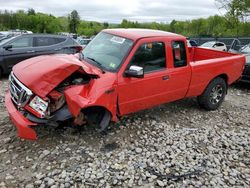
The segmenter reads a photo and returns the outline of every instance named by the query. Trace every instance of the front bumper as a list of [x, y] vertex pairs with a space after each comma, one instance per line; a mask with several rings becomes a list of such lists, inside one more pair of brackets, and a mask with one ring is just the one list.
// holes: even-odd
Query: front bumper
[[37, 135], [35, 131], [30, 127], [34, 126], [38, 125], [37, 124], [30, 121], [23, 116], [16, 108], [11, 99], [11, 96], [9, 91], [8, 91], [5, 97], [5, 105], [9, 114], [10, 118], [16, 127], [18, 131], [18, 136], [21, 138], [33, 140], [35, 140], [37, 139]]

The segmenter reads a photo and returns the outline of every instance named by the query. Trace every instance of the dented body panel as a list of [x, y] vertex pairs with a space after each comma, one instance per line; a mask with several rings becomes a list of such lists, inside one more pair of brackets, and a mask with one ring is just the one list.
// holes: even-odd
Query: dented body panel
[[116, 80], [116, 74], [112, 73], [105, 73], [99, 78], [101, 79], [92, 79], [88, 85], [80, 86], [74, 86], [69, 88], [65, 90], [65, 94], [66, 100], [69, 105], [69, 109], [75, 118], [80, 113], [81, 109], [89, 107], [98, 106], [106, 108], [112, 115], [112, 119], [113, 121], [117, 121], [116, 112], [117, 107], [116, 104], [118, 95], [116, 89], [117, 85]]
[[[189, 97], [199, 96], [203, 93], [209, 83], [218, 76], [224, 78], [228, 85], [239, 79], [245, 64], [245, 57], [241, 55], [207, 49], [193, 48], [188, 48], [186, 42], [186, 38], [176, 34], [158, 31], [148, 30], [120, 29], [115, 29], [111, 30], [105, 30], [102, 32], [130, 39], [133, 43], [129, 52], [125, 57], [116, 71], [104, 71], [97, 65], [91, 64], [76, 55], [64, 55], [42, 56], [30, 59], [17, 64], [13, 69], [13, 75], [26, 87], [32, 91], [32, 95], [26, 96], [25, 100], [19, 97], [21, 103], [15, 103], [12, 99], [18, 92], [20, 86], [14, 86], [10, 84], [11, 92], [6, 94], [5, 104], [12, 120], [18, 130], [18, 134], [21, 138], [32, 139], [36, 139], [37, 135], [31, 127], [42, 124], [47, 124], [51, 121], [63, 120], [69, 118], [73, 118], [76, 124], [82, 124], [89, 118], [85, 116], [86, 109], [95, 108], [102, 109], [96, 113], [103, 113], [103, 109], [105, 110], [101, 124], [105, 127], [109, 119], [114, 122], [118, 121], [119, 117], [128, 114], [152, 107], [161, 104]], [[164, 42], [166, 58], [166, 68], [160, 70], [145, 74], [143, 78], [127, 77], [125, 72], [139, 47], [146, 43], [156, 42]], [[187, 58], [186, 56], [187, 65], [182, 67], [174, 67], [172, 41], [184, 41]], [[35, 110], [37, 101], [43, 101], [40, 109], [47, 108], [45, 113], [41, 119]], [[117, 37], [115, 43], [121, 43], [125, 40], [117, 40]]]
[[44, 97], [66, 78], [78, 70], [82, 70], [84, 73], [96, 76], [101, 72], [96, 69], [92, 69], [91, 67], [84, 64], [80, 61], [73, 55], [54, 55], [52, 56], [41, 56], [29, 59], [22, 62], [18, 64], [13, 67], [13, 71], [16, 77], [36, 94], [42, 97]]

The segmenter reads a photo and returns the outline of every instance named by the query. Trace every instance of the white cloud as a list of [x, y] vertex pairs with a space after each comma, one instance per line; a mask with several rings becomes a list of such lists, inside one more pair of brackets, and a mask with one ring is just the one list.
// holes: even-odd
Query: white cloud
[[214, 15], [219, 13], [214, 0], [208, 0], [204, 1], [196, 0], [131, 0], [91, 0], [89, 1], [73, 0], [68, 1], [66, 0], [57, 1], [59, 0], [44, 0], [40, 1], [34, 0], [14, 0], [8, 1], [0, 0], [1, 7], [0, 9], [2, 10], [6, 9], [16, 11], [14, 10], [33, 8], [38, 12], [50, 13], [56, 16], [65, 16], [73, 10], [76, 9], [79, 13], [82, 19], [89, 20], [104, 22], [105, 21], [116, 23], [120, 23], [123, 18], [136, 21], [145, 22], [155, 21], [160, 22], [169, 22], [173, 19], [181, 20], [185, 20], [203, 17], [204, 18], [209, 16]]

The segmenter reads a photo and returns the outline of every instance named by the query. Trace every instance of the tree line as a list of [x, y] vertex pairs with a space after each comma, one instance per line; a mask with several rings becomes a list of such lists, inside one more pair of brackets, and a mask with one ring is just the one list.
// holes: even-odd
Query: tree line
[[0, 12], [0, 30], [18, 29], [31, 31], [35, 33], [54, 33], [65, 32], [76, 33], [80, 35], [84, 35], [89, 37], [98, 33], [103, 29], [110, 28], [142, 28], [157, 29], [176, 33], [191, 37], [198, 36], [204, 37], [209, 36], [213, 37], [230, 36], [250, 36], [249, 8], [250, 9], [249, 0], [216, 0], [220, 6], [219, 9], [225, 9], [226, 13], [224, 16], [215, 15], [210, 17], [184, 21], [173, 20], [170, 24], [156, 22], [146, 23], [140, 23], [136, 21], [130, 21], [125, 19], [124, 18], [120, 24], [113, 24], [105, 22], [104, 23], [82, 20], [76, 10], [73, 10], [68, 16], [56, 17], [50, 14], [48, 14], [37, 12], [33, 9], [29, 9], [28, 11], [20, 10], [15, 12], [6, 10]]

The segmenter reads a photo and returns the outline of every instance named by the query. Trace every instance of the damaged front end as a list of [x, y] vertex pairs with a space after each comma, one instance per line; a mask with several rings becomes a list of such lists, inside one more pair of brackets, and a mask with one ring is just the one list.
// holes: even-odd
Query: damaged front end
[[59, 122], [63, 122], [64, 121], [72, 118], [72, 115], [68, 108], [68, 107], [64, 93], [64, 91], [75, 86], [83, 86], [89, 83], [93, 76], [84, 73], [79, 70], [74, 72], [68, 77], [64, 80], [44, 97], [36, 95], [34, 92], [27, 87], [15, 76], [13, 72], [9, 75], [9, 91], [6, 95], [5, 100], [5, 104], [9, 113], [11, 119], [16, 126], [18, 130], [18, 136], [21, 138], [34, 140], [37, 139], [37, 133], [31, 128], [37, 125], [44, 124], [52, 126], [57, 126]]

